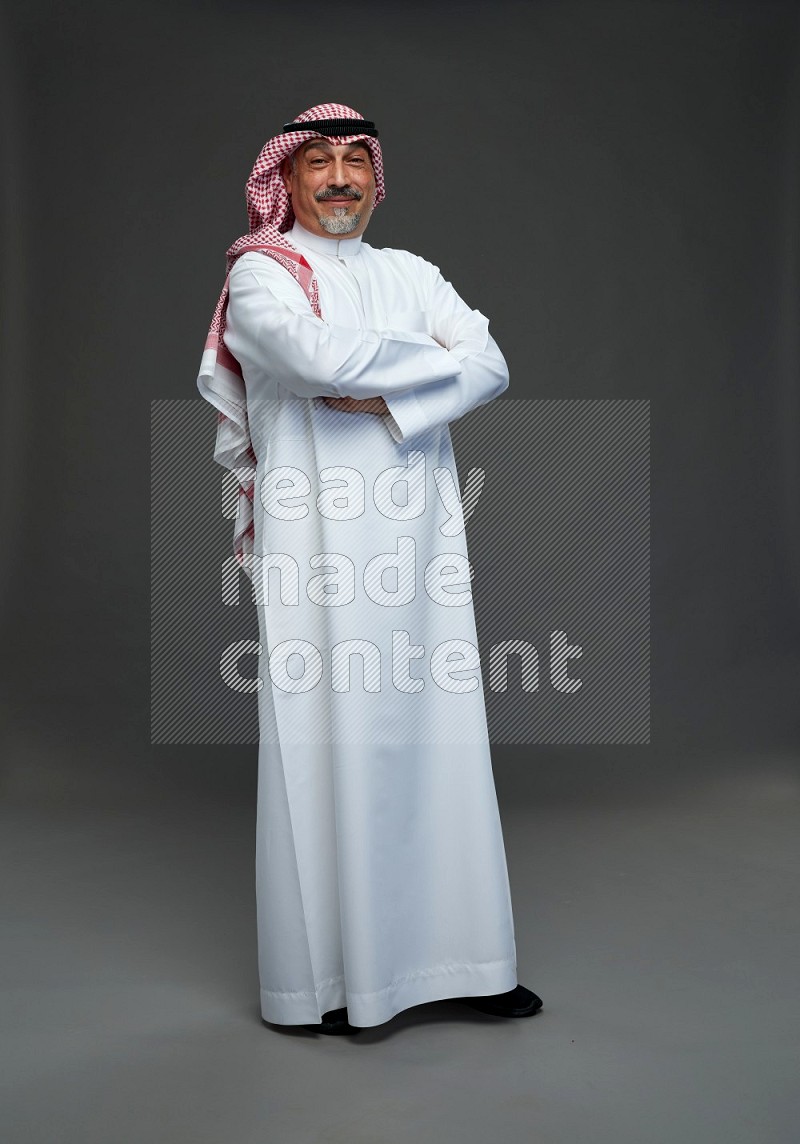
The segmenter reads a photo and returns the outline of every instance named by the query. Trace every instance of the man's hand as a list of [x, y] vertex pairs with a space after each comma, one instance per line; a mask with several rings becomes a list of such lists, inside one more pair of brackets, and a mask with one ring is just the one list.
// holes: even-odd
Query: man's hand
[[322, 400], [331, 407], [346, 412], [362, 412], [383, 415], [389, 411], [383, 396], [365, 399], [359, 399], [348, 397], [334, 398], [336, 397], [323, 396]]

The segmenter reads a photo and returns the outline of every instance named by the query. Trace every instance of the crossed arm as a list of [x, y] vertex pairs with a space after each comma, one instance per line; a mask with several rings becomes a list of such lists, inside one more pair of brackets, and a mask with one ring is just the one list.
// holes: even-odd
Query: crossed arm
[[267, 360], [271, 375], [297, 397], [322, 397], [327, 404], [346, 412], [367, 412], [382, 416], [391, 434], [399, 443], [426, 429], [451, 421], [495, 397], [508, 386], [508, 372], [502, 355], [488, 332], [488, 320], [468, 307], [434, 266], [418, 259], [421, 271], [427, 275], [426, 308], [429, 333], [387, 329], [363, 330], [332, 325], [317, 318], [298, 284], [279, 266], [263, 256], [246, 255], [239, 259], [231, 271], [225, 337], [226, 345], [243, 366], [262, 370]]

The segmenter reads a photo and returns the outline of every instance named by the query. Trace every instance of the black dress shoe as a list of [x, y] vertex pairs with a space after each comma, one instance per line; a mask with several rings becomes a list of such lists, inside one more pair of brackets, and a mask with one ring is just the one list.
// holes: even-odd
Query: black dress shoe
[[349, 1024], [347, 1011], [346, 1007], [324, 1013], [321, 1023], [303, 1025], [307, 1029], [314, 1032], [332, 1035], [353, 1034], [360, 1032], [360, 1027], [354, 1027]]
[[518, 984], [515, 988], [507, 992], [494, 995], [456, 998], [454, 999], [479, 1011], [492, 1015], [506, 1017], [524, 1017], [534, 1015], [542, 1008], [543, 1002], [537, 995], [528, 989]]

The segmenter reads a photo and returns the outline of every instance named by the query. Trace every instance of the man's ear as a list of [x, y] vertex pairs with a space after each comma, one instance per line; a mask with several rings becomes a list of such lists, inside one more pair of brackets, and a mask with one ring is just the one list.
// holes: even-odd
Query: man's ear
[[288, 157], [282, 161], [280, 169], [280, 175], [284, 184], [284, 186], [288, 194], [291, 195], [292, 175], [292, 170], [291, 159]]

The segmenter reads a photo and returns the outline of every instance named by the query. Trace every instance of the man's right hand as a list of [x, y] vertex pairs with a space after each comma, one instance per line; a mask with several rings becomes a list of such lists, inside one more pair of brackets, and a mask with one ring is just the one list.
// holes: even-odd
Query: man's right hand
[[385, 415], [388, 411], [388, 407], [382, 396], [372, 398], [358, 399], [350, 397], [338, 397], [323, 396], [322, 400], [331, 407], [342, 411], [355, 413], [360, 412], [371, 413], [377, 415]]

